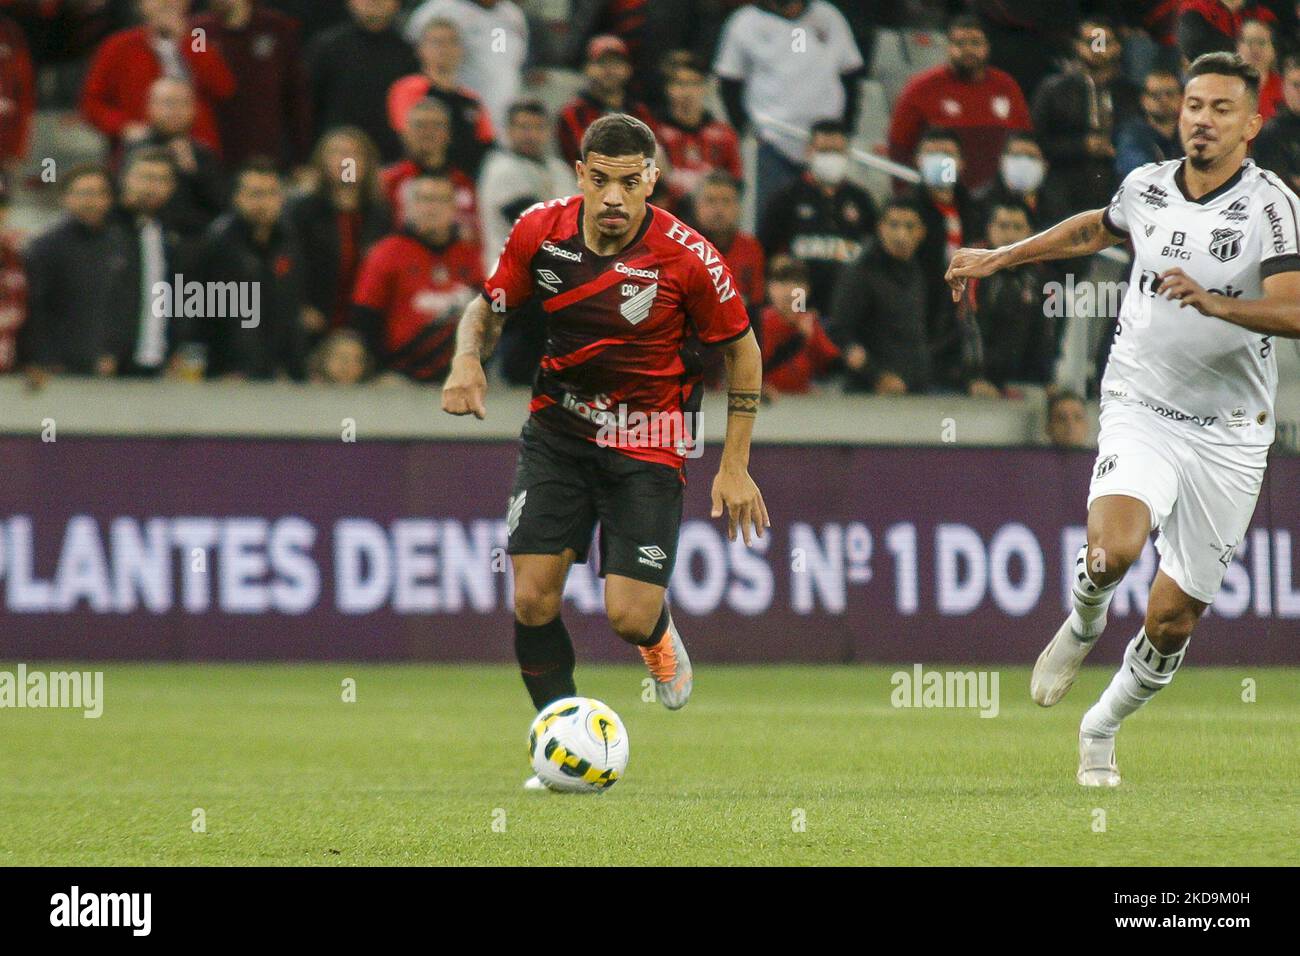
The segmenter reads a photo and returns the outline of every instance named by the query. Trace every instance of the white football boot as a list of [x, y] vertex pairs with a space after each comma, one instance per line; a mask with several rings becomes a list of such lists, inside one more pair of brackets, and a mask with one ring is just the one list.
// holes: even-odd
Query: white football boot
[[669, 710], [676, 710], [685, 706], [689, 699], [693, 688], [693, 676], [692, 667], [683, 642], [669, 614], [667, 631], [655, 645], [638, 648], [655, 682], [657, 699]]
[[1079, 784], [1086, 787], [1103, 787], [1112, 788], [1120, 785], [1121, 779], [1115, 758], [1115, 738], [1089, 737], [1080, 732], [1079, 747], [1080, 760], [1076, 778]]
[[523, 787], [524, 791], [544, 791], [548, 789], [538, 775], [533, 775], [524, 782]]
[[1083, 661], [1096, 643], [1096, 638], [1084, 642], [1076, 635], [1068, 618], [1037, 659], [1031, 678], [1030, 689], [1032, 699], [1041, 706], [1049, 707], [1059, 702], [1073, 685]]

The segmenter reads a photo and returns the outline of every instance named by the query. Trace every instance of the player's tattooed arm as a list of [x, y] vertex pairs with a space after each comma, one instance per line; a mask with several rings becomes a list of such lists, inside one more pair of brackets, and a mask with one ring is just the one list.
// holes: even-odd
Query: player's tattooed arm
[[954, 301], [959, 301], [969, 278], [983, 278], [1000, 270], [1027, 263], [1090, 255], [1123, 241], [1123, 237], [1111, 232], [1104, 223], [1104, 208], [1082, 212], [1069, 218], [1048, 229], [1015, 243], [994, 249], [959, 249], [951, 261], [945, 277], [953, 292]]
[[751, 528], [760, 538], [770, 522], [761, 493], [748, 472], [749, 457], [753, 426], [756, 419], [762, 389], [762, 357], [752, 329], [745, 336], [725, 346], [725, 360], [728, 388], [728, 408], [726, 432], [720, 468], [712, 487], [712, 516], [721, 517], [726, 511], [729, 540], [735, 540], [738, 528], [748, 546], [751, 542]]
[[495, 349], [506, 315], [505, 311], [497, 311], [490, 306], [487, 300], [480, 296], [474, 299], [465, 310], [457, 329], [456, 348], [450, 371], [442, 390], [442, 406], [444, 411], [454, 415], [472, 414], [482, 420], [486, 415], [485, 402], [487, 382], [483, 364]]

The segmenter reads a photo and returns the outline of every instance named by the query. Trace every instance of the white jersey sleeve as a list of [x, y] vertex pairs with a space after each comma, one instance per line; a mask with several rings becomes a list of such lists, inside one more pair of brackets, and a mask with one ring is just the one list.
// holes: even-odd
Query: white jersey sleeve
[[1113, 234], [1126, 237], [1130, 234], [1130, 220], [1129, 211], [1133, 197], [1133, 183], [1157, 164], [1145, 164], [1131, 171], [1121, 183], [1103, 214], [1103, 223]]
[[1267, 232], [1264, 238], [1263, 251], [1260, 267], [1263, 278], [1289, 271], [1300, 271], [1300, 201], [1292, 190], [1270, 172], [1261, 170], [1263, 209]]

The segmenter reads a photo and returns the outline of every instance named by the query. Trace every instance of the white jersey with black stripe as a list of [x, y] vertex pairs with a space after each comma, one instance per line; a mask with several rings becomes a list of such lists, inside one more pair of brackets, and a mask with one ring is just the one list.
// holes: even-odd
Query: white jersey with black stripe
[[1278, 177], [1247, 160], [1234, 176], [1217, 189], [1195, 200], [1187, 196], [1181, 160], [1142, 165], [1126, 177], [1104, 214], [1104, 223], [1113, 232], [1131, 237], [1135, 256], [1101, 390], [1103, 402], [1136, 403], [1216, 444], [1267, 445], [1273, 441], [1277, 371], [1274, 340], [1158, 296], [1158, 275], [1177, 266], [1206, 289], [1234, 297], [1261, 298], [1263, 279], [1283, 271], [1300, 271], [1300, 200]]

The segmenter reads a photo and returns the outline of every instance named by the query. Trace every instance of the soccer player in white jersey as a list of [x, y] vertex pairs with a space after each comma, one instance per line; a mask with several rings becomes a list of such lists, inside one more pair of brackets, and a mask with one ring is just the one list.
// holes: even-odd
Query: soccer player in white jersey
[[1170, 683], [1183, 660], [1190, 633], [1216, 593], [1254, 511], [1274, 433], [1275, 337], [1300, 338], [1300, 201], [1279, 177], [1246, 159], [1247, 145], [1260, 129], [1258, 74], [1233, 53], [1209, 53], [1191, 64], [1178, 127], [1186, 158], [1141, 166], [1127, 176], [1107, 208], [1084, 212], [1019, 243], [991, 250], [960, 249], [945, 275], [957, 298], [968, 280], [1023, 263], [1091, 254], [1127, 239], [1133, 243], [1134, 262], [1101, 390], [1099, 451], [1088, 496], [1087, 544], [1076, 557], [1071, 614], [1038, 659], [1031, 680], [1031, 697], [1049, 707], [1064, 697], [1104, 627], [1111, 595], [1155, 528], [1160, 561], [1142, 627], [1126, 647], [1123, 665], [1080, 725], [1078, 782], [1089, 787], [1119, 785], [1114, 738], [1123, 720]]

